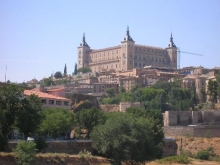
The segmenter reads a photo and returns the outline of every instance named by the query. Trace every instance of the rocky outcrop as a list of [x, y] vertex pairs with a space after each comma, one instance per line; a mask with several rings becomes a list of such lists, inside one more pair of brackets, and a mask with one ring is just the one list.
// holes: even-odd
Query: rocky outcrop
[[73, 110], [73, 112], [78, 112], [82, 109], [89, 109], [93, 107], [100, 109], [99, 104], [97, 98], [93, 96], [80, 94], [75, 93], [72, 95], [72, 99], [71, 99], [72, 101], [71, 110]]

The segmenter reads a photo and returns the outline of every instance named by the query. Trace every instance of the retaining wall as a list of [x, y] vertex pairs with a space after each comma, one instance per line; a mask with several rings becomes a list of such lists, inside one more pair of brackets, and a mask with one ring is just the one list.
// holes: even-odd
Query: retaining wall
[[169, 137], [184, 136], [202, 137], [220, 137], [220, 126], [204, 125], [200, 125], [202, 126], [172, 126], [164, 127], [164, 133], [165, 137]]
[[[48, 141], [46, 142], [48, 146], [43, 152], [50, 153], [62, 153], [73, 154], [77, 154], [81, 151], [85, 151], [84, 150], [91, 152], [93, 151], [92, 146], [92, 141], [90, 140], [78, 140], [74, 141], [68, 140], [70, 141]], [[17, 142], [9, 142], [8, 145], [8, 151], [12, 151], [17, 145]]]

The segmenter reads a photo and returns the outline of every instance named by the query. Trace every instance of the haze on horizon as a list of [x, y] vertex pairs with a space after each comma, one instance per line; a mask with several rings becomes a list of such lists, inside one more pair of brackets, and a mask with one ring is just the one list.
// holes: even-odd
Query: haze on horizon
[[151, 0], [129, 1], [121, 0], [103, 1], [99, 0], [89, 1], [73, 1], [69, 0], [61, 1], [57, 0], [51, 1], [37, 0], [39, 1], [29, 0], [18, 1], [10, 0], [0, 2], [0, 81], [5, 82], [6, 65], [7, 67], [7, 80], [14, 82], [25, 82], [34, 78], [38, 80], [49, 76], [57, 71], [63, 72], [65, 64], [67, 65], [67, 73], [71, 75], [77, 62], [77, 48], [82, 40], [83, 33], [85, 32], [87, 42], [92, 49], [99, 49], [119, 45], [126, 33], [127, 26], [129, 26], [131, 36], [137, 44], [166, 48], [169, 42], [171, 31], [174, 39], [174, 43], [183, 51], [195, 53], [204, 55], [202, 57], [188, 54], [181, 54], [181, 67], [192, 66], [203, 66], [209, 68], [220, 67], [220, 0], [214, 0], [210, 1], [206, 0], [185, 1], [183, 0], [173, 0], [165, 1], [161, 0], [149, 1]]

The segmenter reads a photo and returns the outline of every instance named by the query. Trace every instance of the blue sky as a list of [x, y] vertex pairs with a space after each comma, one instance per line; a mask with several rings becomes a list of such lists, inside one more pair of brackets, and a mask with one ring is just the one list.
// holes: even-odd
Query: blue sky
[[203, 54], [204, 56], [198, 56], [187, 54], [181, 54], [181, 67], [190, 66], [203, 66], [209, 68], [220, 67], [220, 0], [194, 0], [190, 1], [182, 0], [136, 0], [138, 1], [130, 0], [91, 0], [61, 0], [0, 0], [0, 81], [5, 81], [6, 64], [7, 66], [7, 80], [14, 82], [21, 82], [30, 80], [34, 78], [39, 80], [49, 76], [57, 71], [63, 72], [66, 62], [68, 74], [71, 74], [77, 61], [77, 48], [82, 40], [82, 35], [85, 32], [87, 42], [92, 49], [96, 49], [119, 45], [125, 35], [127, 26], [130, 28], [130, 35], [134, 39], [136, 44], [140, 44], [165, 48], [168, 45], [171, 31], [172, 30], [174, 42], [181, 50], [194, 53]]

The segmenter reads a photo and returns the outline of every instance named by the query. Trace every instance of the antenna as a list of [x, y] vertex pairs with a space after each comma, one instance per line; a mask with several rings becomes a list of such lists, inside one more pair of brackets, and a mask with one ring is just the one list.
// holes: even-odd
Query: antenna
[[6, 78], [7, 72], [7, 66], [6, 64], [6, 68], [5, 77], [5, 84], [6, 82], [7, 76]]

